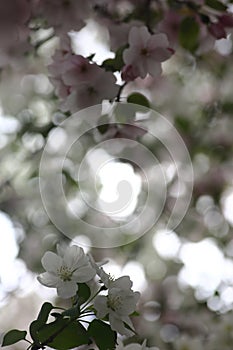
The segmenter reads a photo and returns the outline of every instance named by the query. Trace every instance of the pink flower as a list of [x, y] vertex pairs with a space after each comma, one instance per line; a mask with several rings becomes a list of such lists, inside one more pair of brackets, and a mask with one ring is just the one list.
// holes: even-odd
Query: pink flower
[[145, 78], [148, 73], [152, 76], [156, 76], [160, 75], [162, 71], [160, 63], [170, 58], [174, 51], [169, 47], [169, 43], [166, 35], [162, 33], [151, 35], [146, 27], [142, 26], [143, 27], [134, 27], [130, 30], [129, 37], [129, 48], [124, 51], [123, 56], [124, 62], [128, 65], [132, 65], [132, 66], [141, 78]]
[[[116, 80], [113, 74], [105, 71], [99, 67], [95, 64], [89, 64], [90, 67], [93, 74], [91, 75], [90, 79], [84, 80], [77, 80], [75, 84], [71, 88], [71, 94], [67, 98], [62, 105], [62, 109], [65, 111], [69, 110], [73, 113], [80, 109], [84, 108], [101, 103], [104, 100], [111, 100], [116, 97], [118, 91], [118, 87], [115, 83]], [[95, 71], [91, 69], [94, 67]]]
[[107, 72], [96, 64], [91, 62], [86, 58], [80, 55], [73, 54], [70, 47], [66, 45], [66, 46], [59, 50], [58, 49], [53, 57], [53, 63], [48, 67], [51, 75], [51, 80], [55, 88], [56, 93], [61, 100], [61, 108], [65, 111], [75, 112], [80, 109], [93, 105], [101, 103], [105, 98], [110, 100], [116, 97], [118, 90], [118, 86], [115, 84], [116, 80], [114, 76], [111, 72]]
[[29, 20], [31, 12], [30, 3], [26, 0], [10, 0], [6, 1], [0, 1], [0, 37], [1, 47], [7, 47], [12, 46], [20, 41], [26, 37], [28, 39], [29, 31], [27, 25], [27, 21]]
[[180, 24], [182, 20], [182, 16], [179, 12], [172, 10], [168, 10], [170, 11], [166, 12], [162, 20], [158, 25], [158, 29], [162, 32], [166, 34], [168, 38], [169, 42], [171, 42], [173, 47], [176, 47], [178, 43], [178, 39]]
[[83, 1], [79, 0], [63, 0], [65, 1], [57, 0], [39, 0], [36, 4], [34, 11], [36, 15], [40, 16], [46, 19], [48, 26], [54, 27], [55, 31], [59, 33], [66, 33], [71, 30], [79, 30], [86, 25], [85, 24], [84, 20], [88, 17], [90, 9], [90, 0]]

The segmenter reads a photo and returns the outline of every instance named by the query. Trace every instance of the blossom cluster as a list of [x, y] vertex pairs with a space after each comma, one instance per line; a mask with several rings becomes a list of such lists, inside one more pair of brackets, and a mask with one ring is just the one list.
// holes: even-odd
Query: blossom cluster
[[124, 276], [114, 280], [101, 268], [96, 264], [91, 256], [85, 255], [83, 249], [77, 246], [67, 247], [65, 250], [58, 246], [58, 254], [51, 252], [46, 252], [42, 259], [42, 265], [46, 271], [38, 276], [38, 281], [42, 284], [48, 287], [57, 289], [57, 293], [59, 297], [67, 299], [75, 296], [78, 291], [78, 283], [83, 283], [90, 282], [97, 275], [100, 279], [108, 293], [107, 295], [97, 295], [94, 300], [94, 306], [98, 319], [104, 319], [107, 315], [112, 329], [120, 334], [129, 336], [134, 334], [134, 328], [129, 316], [135, 311], [140, 294], [141, 293], [132, 291], [132, 282], [128, 276]]

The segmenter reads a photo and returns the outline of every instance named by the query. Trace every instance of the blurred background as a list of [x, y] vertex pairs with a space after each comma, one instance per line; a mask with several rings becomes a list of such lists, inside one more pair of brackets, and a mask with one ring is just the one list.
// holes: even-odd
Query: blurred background
[[[164, 350], [169, 350], [202, 349], [203, 339], [210, 338], [209, 349], [215, 349], [210, 339], [222, 349], [229, 349], [233, 336], [233, 241], [232, 237], [233, 215], [233, 118], [233, 91], [232, 36], [230, 31], [226, 38], [217, 40], [210, 51], [194, 55], [182, 48], [177, 47], [175, 55], [163, 64], [163, 75], [155, 78], [137, 79], [126, 86], [122, 93], [122, 102], [132, 92], [141, 92], [150, 100], [151, 107], [168, 119], [180, 134], [190, 154], [194, 175], [194, 184], [191, 202], [185, 216], [177, 228], [171, 231], [165, 230], [159, 223], [142, 237], [128, 244], [113, 248], [89, 248], [90, 239], [77, 230], [76, 241], [93, 254], [97, 261], [109, 259], [105, 269], [115, 277], [128, 274], [133, 282], [133, 289], [142, 293], [138, 308], [140, 316], [134, 318], [134, 324], [141, 338], [147, 337], [150, 344]], [[39, 186], [39, 165], [44, 146], [52, 129], [56, 128], [68, 116], [59, 109], [53, 86], [49, 79], [47, 67], [51, 60], [59, 41], [51, 28], [34, 30], [32, 25], [30, 36], [32, 47], [30, 54], [5, 58], [4, 54], [0, 53], [1, 68], [0, 91], [0, 292], [0, 330], [3, 332], [11, 328], [25, 329], [37, 314], [42, 303], [47, 300], [56, 301], [56, 292], [40, 285], [35, 276], [42, 271], [41, 258], [46, 250], [55, 251], [57, 242], [70, 242], [55, 226], [46, 213], [41, 198]], [[71, 33], [74, 51], [85, 56], [96, 53], [94, 61], [100, 64], [106, 59], [115, 57], [110, 45], [108, 28], [96, 18], [90, 18], [80, 31]], [[143, 179], [132, 165], [119, 162], [102, 173], [102, 186], [98, 196], [112, 202], [116, 196], [117, 184], [123, 180], [131, 181], [134, 197], [134, 205], [122, 215], [125, 222], [138, 206]], [[75, 207], [85, 217], [87, 210], [80, 201], [78, 184], [69, 163], [63, 173], [64, 188]], [[167, 183], [175, 194], [173, 165], [165, 158], [161, 163], [167, 177]], [[144, 144], [154, 152], [158, 152], [158, 144], [144, 135]], [[25, 349], [20, 343], [9, 348], [16, 350]], [[96, 135], [88, 135], [87, 144], [91, 144]], [[120, 85], [120, 73], [115, 73]], [[115, 216], [106, 220], [118, 221]]]

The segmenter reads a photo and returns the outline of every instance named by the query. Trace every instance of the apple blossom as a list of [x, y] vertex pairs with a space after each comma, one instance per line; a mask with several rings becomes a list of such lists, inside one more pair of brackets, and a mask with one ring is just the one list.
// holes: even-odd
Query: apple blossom
[[75, 295], [78, 289], [77, 283], [84, 283], [90, 281], [95, 275], [95, 270], [91, 266], [88, 257], [84, 253], [83, 249], [77, 246], [67, 247], [65, 251], [58, 248], [58, 255], [50, 251], [45, 253], [41, 260], [43, 268], [47, 271], [38, 276], [38, 281], [45, 286], [53, 288], [57, 288], [57, 293], [60, 297], [65, 299], [71, 297]]
[[146, 340], [143, 341], [142, 345], [137, 343], [132, 343], [125, 346], [123, 344], [119, 339], [116, 349], [117, 350], [160, 350], [156, 347], [147, 347], [146, 344]]
[[166, 34], [160, 33], [151, 35], [146, 26], [141, 27], [132, 27], [129, 34], [129, 48], [124, 51], [123, 56], [124, 61], [127, 66], [132, 66], [130, 70], [136, 72], [141, 78], [145, 78], [148, 73], [152, 76], [156, 76], [160, 75], [162, 71], [160, 63], [170, 58], [174, 51], [169, 47], [169, 43]]
[[97, 317], [102, 318], [108, 315], [111, 328], [121, 334], [129, 336], [133, 334], [131, 330], [124, 325], [126, 324], [133, 330], [133, 325], [129, 317], [135, 310], [140, 294], [139, 292], [133, 292], [131, 289], [132, 283], [128, 276], [124, 276], [114, 280], [108, 282], [108, 296], [102, 295], [97, 296], [94, 302], [94, 306], [97, 312]]

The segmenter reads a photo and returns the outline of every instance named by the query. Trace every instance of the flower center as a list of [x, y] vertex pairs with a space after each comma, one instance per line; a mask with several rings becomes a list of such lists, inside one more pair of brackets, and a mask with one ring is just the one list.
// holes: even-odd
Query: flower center
[[109, 295], [108, 298], [107, 302], [107, 306], [114, 311], [115, 311], [120, 308], [120, 307], [122, 304], [122, 300], [121, 296], [117, 295], [113, 296]]
[[142, 48], [140, 52], [142, 56], [148, 56], [149, 52], [147, 48]]
[[98, 92], [93, 88], [95, 87], [89, 86], [87, 90], [88, 94], [91, 96], [96, 94]]
[[71, 278], [73, 273], [70, 269], [65, 266], [63, 266], [59, 269], [58, 270], [58, 274], [59, 278], [65, 282], [67, 281], [71, 281]]

